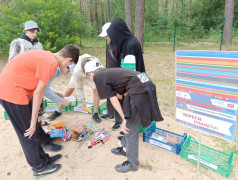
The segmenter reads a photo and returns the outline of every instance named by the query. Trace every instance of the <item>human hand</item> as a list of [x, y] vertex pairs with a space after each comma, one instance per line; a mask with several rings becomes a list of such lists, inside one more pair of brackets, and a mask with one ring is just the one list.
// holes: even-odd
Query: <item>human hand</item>
[[123, 120], [121, 126], [121, 130], [126, 134], [130, 133], [129, 132], [129, 130], [126, 126], [126, 120]]
[[123, 95], [117, 94], [117, 98], [120, 100], [124, 99], [123, 98]]
[[31, 138], [35, 132], [36, 128], [36, 124], [32, 124], [31, 122], [30, 128], [25, 131], [24, 136], [24, 137], [28, 137], [28, 135], [30, 139]]

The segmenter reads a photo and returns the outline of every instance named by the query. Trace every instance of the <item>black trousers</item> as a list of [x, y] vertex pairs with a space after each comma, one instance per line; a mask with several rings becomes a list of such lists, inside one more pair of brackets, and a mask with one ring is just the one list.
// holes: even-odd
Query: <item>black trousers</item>
[[[115, 109], [111, 103], [110, 99], [108, 97], [107, 102], [107, 107], [108, 115], [111, 116], [115, 116], [115, 121], [119, 123], [122, 123], [122, 119], [119, 114]], [[119, 100], [119, 101], [121, 105], [121, 108], [123, 104], [123, 100]]]
[[[3, 107], [7, 113], [12, 124], [17, 135], [23, 150], [25, 156], [28, 163], [32, 168], [34, 170], [39, 170], [47, 165], [47, 160], [48, 162], [49, 155], [45, 153], [40, 144], [38, 131], [36, 129], [36, 131], [31, 138], [27, 137], [23, 137], [26, 130], [30, 127], [31, 116], [32, 112], [32, 106], [31, 102], [27, 105], [19, 105], [8, 102], [0, 99], [0, 103]], [[39, 128], [39, 124], [37, 122], [37, 129]]]

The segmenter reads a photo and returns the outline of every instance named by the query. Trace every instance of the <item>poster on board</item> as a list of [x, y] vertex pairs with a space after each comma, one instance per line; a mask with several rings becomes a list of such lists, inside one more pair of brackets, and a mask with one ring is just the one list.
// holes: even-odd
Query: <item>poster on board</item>
[[175, 57], [176, 59], [176, 121], [181, 124], [208, 134], [230, 141], [234, 140], [237, 117], [238, 95], [238, 52], [216, 51], [176, 51]]

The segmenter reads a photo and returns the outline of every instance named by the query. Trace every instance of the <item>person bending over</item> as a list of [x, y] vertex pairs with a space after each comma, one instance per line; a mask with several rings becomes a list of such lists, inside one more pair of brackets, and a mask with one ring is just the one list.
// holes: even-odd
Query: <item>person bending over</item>
[[[112, 153], [118, 155], [122, 155], [127, 157], [127, 161], [114, 167], [116, 171], [124, 173], [130, 171], [137, 171], [139, 166], [138, 152], [139, 144], [139, 136], [140, 126], [146, 127], [150, 125], [152, 121], [162, 121], [163, 118], [160, 112], [157, 100], [156, 91], [156, 87], [155, 85], [146, 74], [128, 69], [120, 68], [101, 68], [99, 62], [87, 59], [82, 63], [83, 72], [85, 72], [87, 76], [95, 82], [97, 90], [101, 99], [109, 98], [112, 104], [117, 111], [120, 115], [122, 119], [121, 129], [125, 134], [122, 138], [121, 143], [126, 149], [125, 153], [121, 147], [112, 149]], [[118, 96], [125, 96], [123, 102], [123, 111], [118, 99]]]

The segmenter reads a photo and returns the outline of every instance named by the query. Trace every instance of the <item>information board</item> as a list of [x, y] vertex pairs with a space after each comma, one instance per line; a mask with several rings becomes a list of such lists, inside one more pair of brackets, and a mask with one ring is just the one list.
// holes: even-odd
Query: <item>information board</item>
[[176, 51], [176, 121], [181, 124], [226, 140], [233, 141], [234, 139], [235, 129], [237, 117], [238, 95], [238, 52], [206, 51]]

